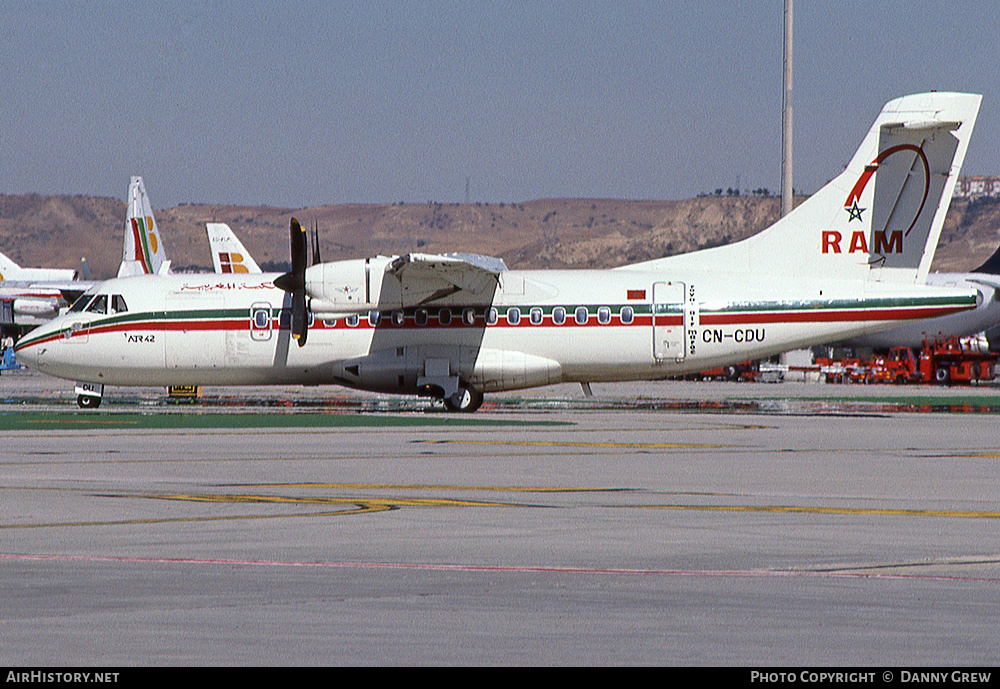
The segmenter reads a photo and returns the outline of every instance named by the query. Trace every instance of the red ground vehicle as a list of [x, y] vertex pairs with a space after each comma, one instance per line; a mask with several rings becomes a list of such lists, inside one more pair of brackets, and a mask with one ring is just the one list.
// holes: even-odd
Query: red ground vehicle
[[910, 382], [948, 384], [957, 383], [969, 383], [982, 380], [992, 380], [998, 355], [976, 346], [965, 344], [957, 338], [944, 338], [924, 341], [919, 358], [908, 347], [897, 347], [890, 350], [888, 356], [876, 359], [869, 368], [871, 382], [886, 382], [903, 383]]
[[886, 357], [876, 358], [871, 366], [871, 381], [881, 383], [890, 382], [900, 384], [911, 382], [923, 382], [920, 367], [920, 362], [909, 347], [896, 347], [891, 349]]
[[698, 376], [703, 380], [751, 381], [755, 379], [758, 373], [756, 362], [748, 361], [742, 363], [708, 370], [701, 372]]
[[860, 358], [851, 357], [847, 358], [835, 358], [817, 357], [815, 361], [820, 367], [821, 374], [825, 377], [827, 383], [867, 383], [870, 376], [868, 363]]

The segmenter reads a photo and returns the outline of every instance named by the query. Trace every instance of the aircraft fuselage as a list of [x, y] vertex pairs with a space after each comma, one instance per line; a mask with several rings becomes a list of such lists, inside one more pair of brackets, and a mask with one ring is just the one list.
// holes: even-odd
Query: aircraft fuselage
[[586, 382], [665, 378], [742, 360], [757, 359], [838, 336], [871, 332], [892, 323], [975, 308], [977, 295], [971, 291], [845, 281], [775, 280], [706, 273], [684, 275], [622, 269], [571, 271], [504, 271], [490, 300], [475, 305], [457, 301], [396, 309], [385, 293], [368, 307], [354, 305], [355, 313], [310, 323], [307, 346], [301, 347], [290, 336], [288, 295], [272, 284], [277, 275], [156, 275], [110, 280], [95, 291], [107, 297], [102, 308], [69, 312], [28, 334], [18, 345], [18, 356], [42, 372], [77, 381], [114, 385], [338, 384], [364, 389], [416, 394], [453, 375], [485, 392], [514, 389], [571, 381]]

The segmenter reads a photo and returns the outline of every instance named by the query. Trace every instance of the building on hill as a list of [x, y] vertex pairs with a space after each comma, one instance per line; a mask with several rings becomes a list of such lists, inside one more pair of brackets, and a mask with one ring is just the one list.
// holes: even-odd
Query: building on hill
[[986, 196], [991, 197], [1000, 197], [1000, 176], [959, 176], [954, 191], [953, 198], [964, 198], [973, 199]]

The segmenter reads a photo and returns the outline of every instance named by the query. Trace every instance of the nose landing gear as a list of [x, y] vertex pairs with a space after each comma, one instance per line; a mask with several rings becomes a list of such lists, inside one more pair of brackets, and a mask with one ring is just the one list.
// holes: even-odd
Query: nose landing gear
[[77, 400], [79, 407], [86, 409], [95, 409], [100, 406], [103, 394], [103, 385], [90, 383], [77, 383], [75, 387], [75, 391], [78, 396]]

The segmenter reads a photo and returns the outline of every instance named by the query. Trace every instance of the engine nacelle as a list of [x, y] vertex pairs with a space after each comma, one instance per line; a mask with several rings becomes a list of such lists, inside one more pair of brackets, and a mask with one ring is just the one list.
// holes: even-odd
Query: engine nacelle
[[409, 345], [378, 351], [365, 356], [346, 360], [336, 365], [335, 376], [346, 386], [373, 391], [447, 397], [455, 393], [461, 381], [473, 385], [482, 392], [490, 392], [540, 386], [561, 382], [561, 369], [558, 363], [546, 358], [515, 351], [485, 349], [444, 345]]
[[[386, 267], [390, 259], [383, 257], [347, 260], [320, 264], [309, 267], [306, 271], [306, 291], [310, 299], [310, 309], [317, 317], [324, 318], [331, 314], [357, 313], [373, 308], [381, 302], [383, 281]], [[383, 303], [382, 308], [393, 308], [398, 306], [391, 302], [387, 305]]]
[[55, 299], [22, 297], [13, 300], [13, 315], [16, 323], [31, 324], [44, 322], [59, 315], [59, 302]]

